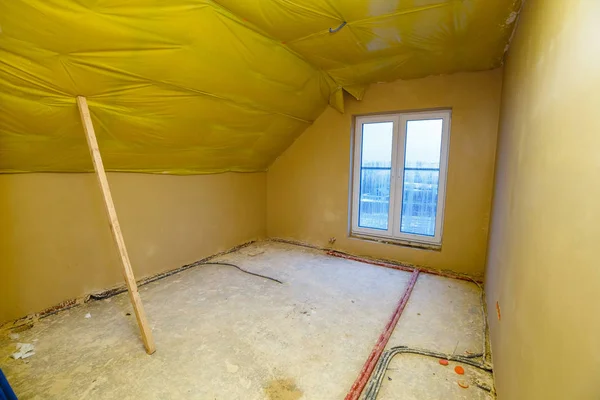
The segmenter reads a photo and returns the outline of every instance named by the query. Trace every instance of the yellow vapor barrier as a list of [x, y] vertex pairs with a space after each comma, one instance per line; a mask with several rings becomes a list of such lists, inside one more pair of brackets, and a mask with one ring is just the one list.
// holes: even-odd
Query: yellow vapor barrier
[[[513, 0], [411, 1], [258, 0], [254, 1], [152, 0], [13, 0], [0, 2], [0, 172], [60, 171], [72, 172], [93, 170], [75, 103], [76, 95], [87, 96], [106, 170], [182, 174], [264, 170], [329, 104], [343, 112], [343, 89], [359, 100], [369, 83], [460, 71], [490, 69], [500, 65], [521, 2]], [[345, 23], [338, 32], [329, 32]]]

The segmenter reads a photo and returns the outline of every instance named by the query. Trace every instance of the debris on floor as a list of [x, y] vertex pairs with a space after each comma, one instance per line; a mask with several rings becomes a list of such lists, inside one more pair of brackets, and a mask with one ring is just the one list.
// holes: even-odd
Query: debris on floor
[[493, 388], [485, 382], [480, 379], [475, 379], [475, 381], [474, 382], [477, 387], [481, 389], [491, 393], [493, 392]]
[[85, 318], [89, 319], [90, 317], [91, 319], [91, 313], [87, 313], [86, 315], [85, 313]]
[[11, 355], [13, 359], [17, 360], [18, 359], [25, 359], [35, 354], [34, 349], [34, 345], [33, 345], [29, 343], [18, 343], [17, 342], [16, 347], [18, 351], [14, 353]]
[[454, 369], [457, 374], [462, 375], [464, 374], [464, 368], [460, 366], [456, 366]]
[[469, 384], [465, 381], [460, 380], [456, 382], [458, 383], [458, 385], [462, 388], [467, 389], [465, 388], [469, 388]]
[[18, 340], [20, 336], [18, 333], [12, 333], [10, 334], [9, 335], [10, 339], [14, 340]]
[[[199, 398], [220, 398], [217, 393], [226, 388], [225, 398], [262, 398], [270, 400], [342, 399], [365, 362], [364, 354], [389, 321], [411, 277], [407, 272], [375, 267], [324, 255], [315, 250], [299, 249], [291, 245], [267, 243], [248, 250], [266, 250], [263, 254], [254, 256], [238, 252], [211, 261], [234, 264], [250, 271], [281, 278], [285, 286], [243, 274], [231, 267], [191, 268], [148, 287], [144, 299], [153, 314], [153, 329], [162, 333], [160, 359], [150, 359], [141, 351], [133, 351], [139, 339], [133, 325], [135, 317], [125, 293], [112, 297], [112, 302], [96, 302], [74, 311], [54, 314], [25, 332], [10, 330], [0, 337], [0, 352], [10, 355], [19, 341], [35, 345], [36, 357], [8, 363], [6, 369], [21, 398], [33, 398], [52, 388], [52, 398], [67, 400], [86, 398], [125, 398], [135, 389], [138, 398], [152, 398], [163, 389], [156, 375], [167, 373], [173, 382], [174, 398], [187, 398], [191, 388]], [[376, 365], [376, 380], [363, 399], [446, 399], [493, 400], [493, 378], [479, 351], [484, 336], [479, 289], [471, 283], [421, 275], [399, 324], [405, 324], [381, 355], [384, 361]], [[327, 346], [333, 338], [339, 339], [339, 349]], [[456, 375], [454, 368], [460, 364], [464, 369], [464, 375]], [[20, 340], [10, 340], [9, 333], [20, 332]], [[164, 334], [168, 329], [178, 331], [177, 335]], [[453, 307], [448, 307], [448, 298], [455, 299]], [[128, 384], [99, 384], [104, 381]], [[88, 314], [93, 315], [92, 319], [81, 321]], [[464, 390], [457, 381], [470, 386]], [[102, 328], [111, 326], [110, 335]], [[129, 354], [126, 362], [122, 362], [124, 353]], [[478, 354], [461, 355], [468, 350]], [[455, 326], [452, 321], [466, 321]]]

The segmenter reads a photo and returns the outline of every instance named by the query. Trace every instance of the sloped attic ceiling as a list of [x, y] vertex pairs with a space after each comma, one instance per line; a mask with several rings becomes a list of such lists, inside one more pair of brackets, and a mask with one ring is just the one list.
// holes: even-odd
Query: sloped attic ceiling
[[[53, 171], [88, 171], [92, 168], [75, 101], [77, 94], [87, 97], [107, 170], [182, 174], [264, 170], [329, 104], [343, 111], [342, 88], [360, 99], [366, 85], [375, 82], [494, 68], [500, 66], [521, 0], [220, 0], [216, 1], [193, 0], [12, 0], [0, 2], [0, 172]], [[345, 23], [335, 34], [328, 31]]]

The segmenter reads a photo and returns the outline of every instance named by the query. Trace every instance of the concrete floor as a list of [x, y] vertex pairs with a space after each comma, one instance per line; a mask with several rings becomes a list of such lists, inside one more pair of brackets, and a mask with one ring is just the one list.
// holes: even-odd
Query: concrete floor
[[[484, 352], [484, 323], [481, 300], [481, 290], [476, 284], [458, 280], [424, 274], [420, 274], [410, 299], [385, 349], [402, 345], [448, 354], [466, 355]], [[411, 400], [434, 399], [488, 400], [495, 397], [474, 385], [476, 380], [491, 388], [493, 387], [492, 375], [472, 366], [456, 362], [450, 362], [449, 366], [441, 366], [438, 359], [414, 354], [401, 354], [395, 356], [390, 363], [377, 399], [394, 399]], [[466, 370], [463, 376], [457, 375], [453, 370], [458, 364]], [[459, 380], [470, 385], [465, 389], [458, 385]]]
[[[227, 266], [199, 266], [141, 287], [140, 291], [156, 340], [157, 352], [150, 357], [144, 352], [127, 295], [123, 294], [101, 301], [94, 301], [41, 320], [14, 340], [4, 331], [0, 336], [0, 364], [20, 399], [266, 399], [270, 400], [319, 399], [343, 399], [359, 373], [374, 344], [394, 310], [410, 277], [408, 273], [328, 256], [319, 251], [276, 242], [260, 242], [219, 258], [249, 270], [281, 280], [282, 284], [246, 274]], [[422, 274], [388, 346], [405, 345], [449, 353], [480, 352], [483, 343], [480, 292], [475, 284]], [[476, 387], [459, 388], [452, 367], [443, 367], [433, 358], [415, 355], [396, 355], [391, 362], [377, 399], [489, 399], [489, 395]], [[34, 343], [36, 354], [25, 360], [11, 360], [17, 342]], [[465, 381], [476, 377], [491, 382], [491, 377], [465, 365]]]

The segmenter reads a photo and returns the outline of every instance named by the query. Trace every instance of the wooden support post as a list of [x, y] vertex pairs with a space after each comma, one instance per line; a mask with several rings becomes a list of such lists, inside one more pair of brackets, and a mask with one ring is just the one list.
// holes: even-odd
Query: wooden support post
[[155, 346], [151, 330], [148, 324], [135, 279], [126, 248], [106, 175], [86, 99], [87, 98], [78, 95], [77, 102], [81, 118], [95, 170], [103, 196], [107, 212], [112, 233], [119, 252], [122, 266], [122, 271], [128, 290], [131, 302], [133, 306], [142, 337], [143, 342], [147, 353], [151, 354], [155, 352]]

